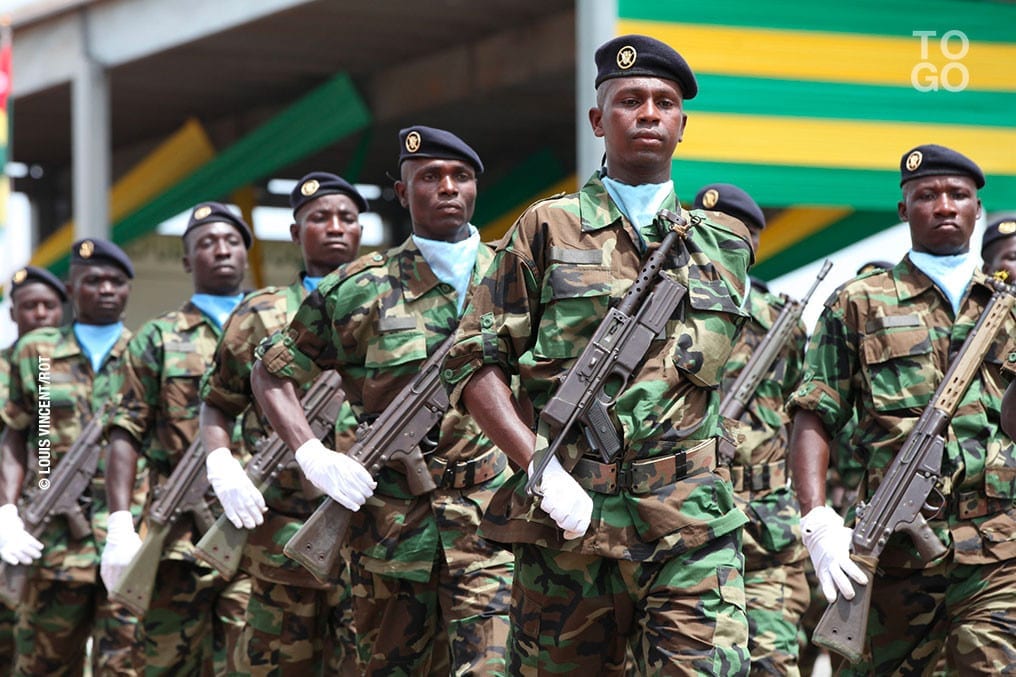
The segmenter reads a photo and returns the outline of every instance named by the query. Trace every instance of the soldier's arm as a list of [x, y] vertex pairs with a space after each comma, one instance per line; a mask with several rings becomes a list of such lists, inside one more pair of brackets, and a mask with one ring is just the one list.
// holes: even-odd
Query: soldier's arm
[[0, 437], [0, 505], [17, 502], [20, 497], [21, 489], [27, 469], [27, 434], [25, 430], [18, 430], [8, 426]]
[[107, 448], [108, 457], [105, 478], [107, 497], [110, 512], [129, 510], [136, 476], [136, 467], [140, 446], [137, 441], [124, 430], [118, 427], [113, 427], [109, 435], [109, 442]]
[[820, 417], [811, 411], [801, 409], [794, 415], [789, 447], [789, 456], [791, 465], [792, 481], [796, 491], [802, 515], [806, 514], [814, 508], [825, 505], [826, 476], [829, 462], [830, 437]]
[[201, 404], [199, 419], [201, 441], [206, 450], [213, 450], [222, 447], [231, 448], [232, 441], [230, 432], [234, 421], [233, 417], [228, 416], [221, 408], [206, 401]]
[[267, 370], [262, 361], [258, 360], [254, 364], [251, 374], [251, 387], [263, 414], [268, 418], [274, 430], [290, 449], [296, 450], [306, 441], [316, 438], [305, 416], [295, 384], [289, 379], [272, 374]]
[[470, 414], [490, 440], [505, 453], [518, 467], [526, 468], [530, 463], [535, 445], [535, 435], [520, 415], [504, 372], [496, 366], [487, 365], [480, 368], [465, 385], [462, 392], [462, 401]]

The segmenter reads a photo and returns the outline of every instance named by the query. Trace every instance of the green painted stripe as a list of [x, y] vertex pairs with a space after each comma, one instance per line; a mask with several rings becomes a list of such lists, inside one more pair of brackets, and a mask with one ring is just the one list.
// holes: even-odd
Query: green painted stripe
[[899, 223], [898, 217], [895, 211], [862, 211], [852, 213], [843, 219], [832, 224], [807, 239], [803, 240], [762, 262], [753, 268], [752, 274], [762, 279], [770, 280], [790, 272], [819, 259], [823, 258], [860, 240], [878, 233]]
[[[679, 155], [673, 162], [672, 173], [680, 196], [689, 201], [703, 184], [715, 182], [729, 182], [740, 186], [749, 192], [761, 206], [810, 205], [821, 206], [848, 206], [858, 210], [870, 210], [879, 211], [894, 208], [900, 198], [899, 175], [897, 171], [866, 171], [842, 169], [681, 160]], [[979, 192], [986, 209], [996, 210], [1016, 207], [1016, 175], [988, 175], [986, 187]]]
[[1002, 2], [958, 0], [850, 0], [846, 2], [822, 3], [820, 8], [810, 0], [783, 0], [779, 2], [759, 2], [755, 0], [711, 0], [707, 2], [687, 2], [651, 0], [618, 0], [618, 16], [627, 19], [651, 20], [672, 23], [689, 23], [769, 28], [912, 37], [914, 31], [934, 30], [940, 36], [951, 30], [962, 30], [971, 41], [1013, 42], [1013, 27], [1016, 23], [1016, 5]]
[[706, 74], [697, 74], [700, 90], [699, 95], [685, 106], [693, 120], [696, 110], [748, 114], [785, 115], [794, 117], [921, 122], [940, 124], [946, 122], [959, 125], [1011, 127], [1016, 119], [1016, 92], [994, 92], [967, 90], [960, 92], [920, 92], [912, 88], [754, 78]]

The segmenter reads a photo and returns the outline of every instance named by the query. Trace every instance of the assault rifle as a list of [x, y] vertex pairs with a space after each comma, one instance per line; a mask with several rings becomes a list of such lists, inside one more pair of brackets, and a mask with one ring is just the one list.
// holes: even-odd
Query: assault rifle
[[[93, 534], [89, 516], [83, 513], [78, 500], [89, 486], [96, 472], [101, 451], [101, 442], [104, 418], [111, 404], [108, 400], [94, 415], [70, 448], [54, 466], [48, 487], [41, 487], [25, 500], [23, 518], [24, 529], [35, 538], [40, 539], [53, 519], [61, 515], [67, 520], [71, 539], [80, 540]], [[24, 594], [31, 565], [11, 565], [6, 562], [0, 562], [0, 596], [12, 609], [20, 602]]]
[[[237, 572], [249, 530], [236, 526], [222, 514], [206, 532], [195, 548], [195, 555], [219, 571], [224, 578], [231, 579]], [[344, 393], [341, 388], [341, 378], [337, 372], [330, 370], [322, 373], [300, 399], [306, 417], [313, 433], [319, 439], [324, 438], [334, 427], [344, 401]], [[284, 466], [293, 459], [293, 454], [277, 433], [273, 432], [259, 444], [257, 449], [245, 467], [247, 475], [262, 494], [270, 487]]]
[[[831, 262], [826, 260], [807, 294], [799, 302], [792, 299], [788, 301], [731, 386], [722, 401], [720, 407], [720, 415], [735, 421], [739, 420], [762, 380], [769, 371], [781, 352], [790, 340], [807, 304], [813, 294], [832, 266]], [[720, 445], [719, 458], [721, 463], [728, 465], [732, 462], [735, 449], [734, 445]]]
[[[453, 336], [445, 340], [420, 368], [419, 372], [399, 393], [350, 448], [348, 455], [362, 464], [375, 479], [387, 463], [398, 462], [404, 467], [408, 485], [415, 496], [437, 489], [420, 448], [421, 444], [433, 448], [438, 443], [427, 435], [443, 417], [449, 405], [448, 397], [440, 378], [442, 364], [454, 340]], [[284, 553], [310, 571], [316, 579], [324, 583], [334, 568], [340, 545], [344, 540], [352, 513], [339, 503], [327, 497], [284, 546]]]
[[878, 559], [892, 534], [902, 531], [911, 537], [922, 559], [929, 561], [945, 554], [947, 549], [930, 528], [925, 518], [937, 517], [946, 501], [937, 488], [944, 449], [944, 433], [958, 405], [977, 373], [991, 345], [1016, 304], [1015, 289], [996, 281], [996, 290], [950, 366], [936, 392], [893, 460], [883, 479], [868, 502], [858, 505], [858, 519], [853, 532], [851, 557], [868, 575], [868, 583], [864, 586], [854, 583], [854, 599], [848, 600], [841, 595], [826, 609], [811, 639], [815, 644], [837, 652], [853, 663], [860, 659], [864, 647], [873, 585]]
[[676, 243], [680, 240], [684, 256], [688, 256], [684, 240], [690, 229], [683, 217], [663, 208], [658, 212], [655, 224], [663, 239], [658, 248], [649, 255], [637, 277], [616, 307], [610, 309], [579, 357], [540, 414], [541, 423], [547, 424], [555, 439], [543, 450], [535, 450], [533, 470], [524, 489], [531, 495], [536, 492], [545, 469], [570, 431], [580, 422], [590, 446], [608, 463], [612, 463], [621, 450], [622, 442], [610, 417], [609, 409], [626, 386], [632, 374], [644, 358], [652, 342], [660, 333], [687, 292], [687, 287], [661, 273]]

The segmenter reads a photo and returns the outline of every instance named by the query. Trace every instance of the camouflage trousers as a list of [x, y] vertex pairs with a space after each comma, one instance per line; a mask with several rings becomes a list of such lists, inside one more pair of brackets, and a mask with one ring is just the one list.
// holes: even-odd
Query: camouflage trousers
[[898, 675], [943, 674], [940, 658], [944, 652], [945, 664], [944, 675], [995, 675], [1016, 673], [1016, 559], [985, 565], [958, 565], [950, 561], [925, 570], [882, 569], [875, 579], [868, 628], [867, 650], [859, 663], [852, 665], [844, 661], [838, 674], [851, 675]]
[[250, 597], [236, 662], [245, 666], [246, 674], [279, 677], [294, 675], [359, 675], [352, 629], [348, 584], [341, 584], [325, 589], [310, 588], [281, 584], [252, 576]]
[[798, 664], [799, 644], [798, 632], [801, 619], [810, 602], [810, 591], [804, 568], [804, 560], [745, 572], [744, 580], [749, 631], [749, 649], [751, 657], [750, 674], [754, 677], [769, 675], [795, 677], [801, 674]]
[[135, 640], [138, 622], [125, 608], [108, 600], [102, 584], [34, 579], [28, 583], [25, 599], [19, 607], [15, 633], [17, 656], [14, 675], [80, 675], [84, 672], [86, 642], [90, 635], [93, 639], [91, 667], [94, 675], [117, 675], [134, 676], [140, 673], [141, 658]]
[[512, 576], [512, 564], [508, 562], [486, 565], [460, 575], [451, 575], [444, 563], [440, 550], [428, 581], [420, 582], [373, 573], [358, 563], [355, 552], [351, 564], [354, 617], [357, 629], [357, 644], [364, 675], [405, 676], [462, 674], [477, 675], [505, 675], [504, 649], [508, 631], [508, 613]]
[[583, 675], [624, 675], [627, 646], [636, 671], [643, 675], [747, 675], [749, 667], [748, 638], [739, 530], [720, 537], [696, 549], [663, 562], [635, 562], [553, 550], [529, 544], [516, 544], [515, 582], [512, 593], [511, 628], [508, 643], [508, 673], [512, 675], [578, 674]]
[[0, 677], [5, 677], [10, 674], [14, 664], [15, 657], [14, 634], [14, 629], [16, 618], [15, 611], [7, 607], [4, 603], [0, 602]]
[[144, 650], [146, 675], [227, 675], [246, 672], [246, 661], [238, 665], [233, 661], [243, 628], [250, 591], [250, 579], [240, 574], [231, 581], [224, 580], [214, 569], [182, 560], [164, 560], [160, 562], [150, 606], [141, 623], [140, 638]]

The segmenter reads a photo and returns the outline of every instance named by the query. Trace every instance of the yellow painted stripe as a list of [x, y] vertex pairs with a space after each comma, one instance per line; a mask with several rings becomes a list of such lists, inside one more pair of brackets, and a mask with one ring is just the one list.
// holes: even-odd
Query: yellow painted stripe
[[756, 259], [756, 264], [769, 258], [849, 215], [853, 211], [847, 208], [793, 207], [782, 211], [769, 221], [762, 233]]
[[[114, 223], [136, 210], [207, 162], [215, 156], [215, 150], [201, 124], [192, 118], [117, 181], [110, 191], [110, 220]], [[44, 267], [67, 256], [74, 240], [74, 222], [70, 220], [38, 246], [31, 258], [32, 265]]]
[[897, 170], [903, 153], [914, 146], [927, 143], [937, 143], [951, 147], [973, 158], [986, 173], [1016, 175], [1016, 129], [909, 123], [743, 115], [716, 113], [695, 113], [689, 113], [688, 132], [674, 154], [677, 159], [872, 170]]
[[[930, 62], [939, 71], [950, 62], [943, 54], [937, 38], [929, 38], [927, 58], [922, 58], [920, 37], [911, 36], [891, 37], [827, 32], [670, 23], [634, 20], [619, 20], [617, 26], [617, 34], [640, 33], [651, 35], [676, 47], [697, 72], [755, 77], [887, 85], [911, 87], [913, 71], [919, 63]], [[969, 72], [969, 89], [1016, 92], [1016, 45], [970, 40], [968, 52], [958, 60]], [[959, 54], [962, 46], [958, 38], [948, 41], [948, 49], [954, 54]], [[959, 71], [949, 72], [950, 82], [957, 87], [961, 81]], [[915, 30], [920, 28], [920, 21], [915, 20]]]
[[577, 188], [577, 176], [573, 174], [548, 187], [539, 194], [533, 196], [525, 202], [518, 205], [495, 220], [490, 222], [479, 229], [482, 242], [492, 242], [498, 240], [507, 232], [524, 210], [536, 201], [561, 192], [574, 192]]

